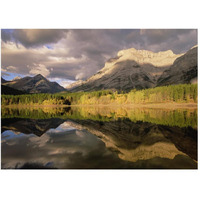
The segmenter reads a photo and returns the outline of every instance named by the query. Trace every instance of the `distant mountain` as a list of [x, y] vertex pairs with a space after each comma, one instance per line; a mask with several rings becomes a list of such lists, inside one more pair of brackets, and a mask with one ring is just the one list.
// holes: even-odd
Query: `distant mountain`
[[33, 77], [26, 77], [12, 81], [11, 81], [4, 83], [3, 84], [3, 85], [11, 87], [15, 89], [22, 90], [29, 93], [55, 93], [65, 91], [67, 90], [61, 86], [56, 82], [51, 82], [45, 78], [40, 74], [37, 75]]
[[167, 70], [166, 69], [160, 77], [159, 77], [157, 85], [159, 86], [175, 84], [193, 83], [197, 82], [197, 46], [196, 46], [192, 48], [186, 53], [180, 57], [176, 59], [172, 66]]
[[7, 81], [3, 78], [1, 76], [1, 83], [4, 83], [9, 82]]
[[1, 86], [1, 94], [8, 95], [15, 95], [26, 94], [26, 92], [12, 88], [8, 86], [2, 85]]
[[19, 76], [15, 76], [17, 77], [14, 77], [12, 81], [18, 80], [22, 78]]
[[[106, 62], [104, 67], [97, 73], [82, 83], [78, 83], [76, 87], [72, 87], [70, 90], [74, 92], [79, 91], [89, 91], [105, 89], [114, 89], [119, 91], [123, 90], [124, 91], [129, 91], [135, 88], [140, 89], [149, 88], [157, 86], [157, 81], [164, 71], [170, 68], [170, 67], [178, 57], [180, 57], [184, 54], [175, 55], [171, 50], [155, 53], [150, 51], [144, 50], [137, 50], [133, 48], [125, 50], [119, 51], [117, 57], [111, 59]], [[76, 85], [74, 82], [73, 85]]]

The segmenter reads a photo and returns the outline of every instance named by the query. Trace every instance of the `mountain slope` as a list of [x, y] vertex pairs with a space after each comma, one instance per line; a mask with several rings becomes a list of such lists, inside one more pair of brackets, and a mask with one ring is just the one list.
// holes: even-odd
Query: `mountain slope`
[[6, 83], [7, 81], [3, 78], [1, 76], [1, 83]]
[[197, 46], [196, 46], [192, 48], [191, 48], [187, 53], [180, 57], [176, 59], [172, 66], [167, 70], [163, 72], [163, 73], [158, 80], [158, 81], [157, 85], [159, 86], [175, 84], [194, 83], [197, 81]]
[[29, 93], [53, 93], [65, 91], [65, 89], [57, 83], [55, 82], [51, 82], [49, 81], [41, 75], [39, 74], [33, 77], [25, 77], [17, 80], [11, 81], [2, 84], [11, 87], [15, 89], [19, 89], [25, 91]]
[[129, 91], [134, 88], [141, 89], [155, 87], [158, 79], [161, 74], [173, 64], [174, 60], [182, 55], [175, 55], [171, 50], [162, 52], [154, 53], [150, 51], [142, 50], [137, 50], [132, 48], [125, 50], [119, 51], [117, 57], [111, 59], [106, 62], [104, 67], [97, 73], [85, 81], [78, 85], [78, 87], [72, 87], [72, 92], [81, 91], [88, 91], [106, 89], [115, 89], [121, 91], [121, 90], [125, 91]]
[[1, 85], [1, 94], [8, 95], [14, 95], [27, 94], [23, 91], [19, 90], [9, 87], [10, 86]]

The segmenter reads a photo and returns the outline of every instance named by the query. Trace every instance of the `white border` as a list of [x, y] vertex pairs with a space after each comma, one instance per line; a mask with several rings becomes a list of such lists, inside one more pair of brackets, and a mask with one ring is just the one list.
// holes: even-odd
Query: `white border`
[[[1, 195], [2, 199], [67, 199], [110, 199], [152, 199], [157, 200], [182, 199], [198, 199], [199, 195], [199, 170], [57, 170], [53, 171], [31, 170], [27, 171], [9, 170], [0, 170]], [[141, 0], [137, 2], [129, 0], [118, 1], [108, 0], [97, 1], [87, 0], [81, 1], [75, 0], [71, 1], [63, 0], [58, 0], [54, 1], [48, 0], [25, 0], [11, 1], [5, 1], [0, 3], [1, 12], [0, 13], [0, 24], [1, 28], [199, 28], [199, 6], [197, 0], [183, 1], [177, 1], [171, 0], [165, 1], [155, 0], [147, 1]]]

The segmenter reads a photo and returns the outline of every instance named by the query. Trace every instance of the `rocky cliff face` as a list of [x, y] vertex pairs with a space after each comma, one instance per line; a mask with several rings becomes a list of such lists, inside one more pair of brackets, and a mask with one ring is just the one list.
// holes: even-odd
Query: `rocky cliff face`
[[2, 85], [5, 85], [11, 87], [15, 89], [21, 90], [30, 93], [54, 93], [58, 92], [65, 91], [65, 89], [57, 83], [55, 82], [51, 82], [49, 81], [41, 75], [39, 74], [33, 77], [26, 77], [16, 80], [7, 82]]
[[114, 89], [126, 91], [129, 91], [134, 88], [139, 89], [149, 88], [157, 86], [157, 81], [161, 75], [165, 70], [169, 69], [174, 62], [177, 58], [182, 56], [182, 54], [176, 55], [170, 50], [162, 52], [155, 53], [150, 51], [142, 50], [137, 50], [132, 48], [125, 50], [119, 51], [116, 58], [112, 58], [106, 62], [104, 67], [97, 73], [88, 79], [77, 86], [72, 88], [72, 91], [86, 91], [106, 89]]
[[167, 70], [166, 69], [160, 77], [159, 77], [157, 85], [159, 86], [175, 84], [193, 83], [197, 82], [197, 46], [196, 46], [192, 48], [187, 52], [187, 53], [176, 59], [172, 66]]

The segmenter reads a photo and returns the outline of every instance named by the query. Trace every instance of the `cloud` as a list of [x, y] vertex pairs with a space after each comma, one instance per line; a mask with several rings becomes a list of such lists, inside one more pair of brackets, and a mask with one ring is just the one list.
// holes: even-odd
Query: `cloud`
[[28, 48], [30, 47], [34, 47], [39, 46], [46, 44], [50, 44], [58, 42], [61, 38], [65, 37], [68, 30], [44, 29], [16, 29], [11, 32], [9, 32], [6, 30], [2, 30], [2, 40], [5, 42], [12, 40], [13, 40], [17, 43], [19, 43]]
[[1, 68], [1, 72], [7, 72], [7, 69]]
[[[54, 78], [73, 80], [86, 79], [102, 68], [107, 60], [116, 56], [118, 51], [124, 49], [133, 47], [137, 49], [143, 49], [150, 50], [155, 52], [168, 50], [170, 49], [175, 53], [184, 53], [197, 43], [197, 29], [130, 29], [114, 29], [110, 30], [98, 29], [73, 30], [51, 29], [24, 29], [26, 30], [18, 29], [16, 30], [2, 30], [2, 66], [3, 70], [24, 75], [39, 73], [43, 72], [43, 75], [47, 75], [50, 78]], [[10, 66], [14, 66], [15, 68], [6, 69]], [[31, 69], [26, 66], [32, 66]]]
[[7, 41], [11, 41], [12, 38], [11, 33], [10, 31], [4, 30], [2, 28], [1, 33], [1, 37], [2, 41], [7, 42]]
[[144, 30], [140, 30], [140, 34], [143, 38], [144, 44], [143, 44], [146, 49], [153, 51], [162, 51], [170, 49], [174, 52], [177, 53], [183, 53], [187, 51], [193, 46], [198, 43], [197, 42], [197, 30], [193, 29], [142, 29]]
[[46, 67], [45, 65], [41, 64], [34, 64], [33, 66], [29, 66], [27, 67], [31, 69], [30, 70], [29, 73], [33, 75], [41, 74], [42, 75], [46, 77], [50, 74], [50, 72]]
[[30, 137], [29, 139], [33, 144], [34, 142], [34, 148], [42, 147], [46, 145], [46, 143], [50, 140], [50, 136], [47, 134], [45, 134], [40, 137]]
[[83, 72], [79, 73], [78, 73], [75, 78], [76, 80], [80, 80], [84, 78], [84, 76], [85, 76]]
[[64, 81], [60, 81], [60, 83], [59, 84], [65, 88], [69, 85], [75, 82], [75, 81], [70, 80], [66, 80]]
[[70, 80], [61, 78], [49, 78], [50, 81], [59, 83], [61, 86], [65, 87], [69, 85], [71, 85], [69, 84], [76, 82], [74, 80]]
[[14, 66], [9, 66], [5, 68], [8, 68], [6, 69], [11, 71], [13, 70], [16, 70], [16, 67]]

